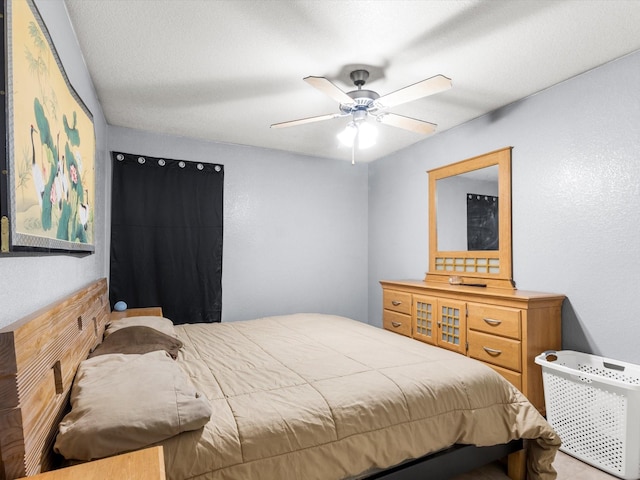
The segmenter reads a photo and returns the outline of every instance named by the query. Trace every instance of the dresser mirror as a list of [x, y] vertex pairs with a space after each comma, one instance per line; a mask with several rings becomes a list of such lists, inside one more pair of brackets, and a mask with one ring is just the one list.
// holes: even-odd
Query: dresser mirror
[[514, 288], [512, 277], [511, 207], [511, 147], [509, 147], [429, 171], [429, 216], [430, 220], [429, 239], [429, 270], [425, 280], [481, 287]]

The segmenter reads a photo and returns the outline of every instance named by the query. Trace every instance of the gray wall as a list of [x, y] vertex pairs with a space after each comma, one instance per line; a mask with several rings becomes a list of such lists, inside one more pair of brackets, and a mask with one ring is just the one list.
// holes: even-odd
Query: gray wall
[[225, 169], [223, 261], [223, 321], [249, 319], [262, 316], [298, 312], [317, 312], [343, 315], [367, 322], [367, 166], [334, 160], [315, 158], [257, 148], [215, 143], [149, 133], [118, 127], [109, 127], [109, 149], [128, 153], [223, 164]]
[[36, 3], [47, 26], [71, 84], [93, 114], [96, 138], [96, 188], [94, 212], [95, 218], [95, 254], [79, 257], [64, 255], [10, 258], [0, 258], [0, 328], [38, 309], [51, 303], [99, 278], [107, 276], [106, 238], [107, 232], [105, 218], [106, 213], [104, 176], [107, 154], [106, 146], [107, 128], [103, 113], [84, 63], [80, 49], [62, 1], [41, 0]]
[[513, 250], [514, 278], [519, 289], [567, 294], [563, 312], [563, 348], [583, 351], [640, 364], [640, 325], [633, 308], [640, 283], [640, 121], [640, 53], [635, 53], [456, 128], [436, 135], [418, 144], [371, 164], [369, 168], [369, 315], [371, 324], [381, 325], [381, 279], [422, 279], [428, 267], [428, 220], [427, 170], [507, 146], [513, 146], [512, 180]]

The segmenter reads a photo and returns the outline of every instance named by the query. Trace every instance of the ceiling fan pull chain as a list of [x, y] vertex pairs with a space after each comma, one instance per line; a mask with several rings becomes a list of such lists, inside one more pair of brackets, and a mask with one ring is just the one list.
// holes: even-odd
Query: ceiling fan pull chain
[[352, 146], [352, 165], [355, 165], [355, 141]]

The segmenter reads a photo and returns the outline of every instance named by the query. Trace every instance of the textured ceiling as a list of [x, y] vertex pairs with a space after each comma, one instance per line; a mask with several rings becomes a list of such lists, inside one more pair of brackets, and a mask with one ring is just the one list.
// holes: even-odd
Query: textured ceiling
[[[338, 103], [301, 80], [308, 76], [325, 76], [344, 91], [354, 90], [348, 74], [355, 68], [366, 68], [371, 74], [365, 87], [384, 95], [439, 73], [453, 79], [451, 90], [394, 107], [388, 111], [438, 124], [436, 134], [639, 49], [640, 1], [632, 0], [428, 0], [314, 1], [246, 0], [64, 0], [108, 122], [113, 125], [215, 141], [284, 150], [314, 156], [351, 160], [351, 149], [339, 146], [335, 135], [347, 125], [348, 117], [279, 129], [269, 128], [273, 123], [338, 112]], [[379, 134], [377, 146], [356, 152], [356, 161], [371, 161], [423, 140], [423, 135], [377, 123]]]

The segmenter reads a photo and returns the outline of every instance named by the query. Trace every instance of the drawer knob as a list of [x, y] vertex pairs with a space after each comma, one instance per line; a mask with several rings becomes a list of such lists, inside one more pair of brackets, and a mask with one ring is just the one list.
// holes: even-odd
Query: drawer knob
[[393, 327], [397, 328], [401, 326], [403, 324], [399, 322], [392, 321], [391, 323]]
[[500, 325], [503, 322], [500, 320], [489, 318], [483, 318], [484, 321], [488, 324], [494, 326]]
[[393, 306], [398, 306], [403, 302], [396, 300], [394, 300], [391, 302]]
[[483, 346], [483, 348], [489, 355], [496, 356], [500, 355], [502, 352], [503, 351]]

